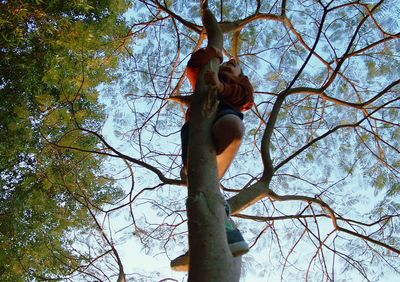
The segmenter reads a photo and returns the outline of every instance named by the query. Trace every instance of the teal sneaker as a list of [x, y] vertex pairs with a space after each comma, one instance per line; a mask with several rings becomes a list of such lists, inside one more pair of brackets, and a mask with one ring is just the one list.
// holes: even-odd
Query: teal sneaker
[[[236, 227], [230, 217], [226, 224], [226, 233], [229, 247], [233, 257], [241, 256], [245, 254], [249, 251], [249, 247], [247, 243], [244, 239], [240, 231]], [[170, 265], [172, 270], [180, 272], [187, 272], [189, 265], [189, 252], [188, 252], [178, 257], [171, 261]]]
[[249, 247], [247, 243], [244, 239], [240, 231], [236, 228], [236, 229], [229, 231], [227, 231], [227, 238], [229, 247], [231, 252], [234, 257], [237, 257], [245, 254], [249, 251]]
[[[224, 206], [226, 214], [225, 221], [225, 229], [227, 237], [228, 245], [232, 254], [232, 256], [237, 257], [245, 254], [249, 251], [249, 247], [247, 243], [244, 239], [241, 233], [234, 222], [230, 216], [231, 210], [229, 205], [225, 200]], [[171, 261], [170, 265], [172, 270], [182, 272], [187, 272], [189, 265], [189, 251]]]

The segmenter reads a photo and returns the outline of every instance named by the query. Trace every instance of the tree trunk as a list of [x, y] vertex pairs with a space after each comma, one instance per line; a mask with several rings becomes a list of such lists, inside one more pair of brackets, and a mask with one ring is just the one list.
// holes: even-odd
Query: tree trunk
[[188, 212], [189, 234], [190, 263], [189, 268], [189, 281], [230, 281], [239, 281], [241, 264], [239, 259], [233, 259], [228, 246], [225, 228], [225, 220], [224, 201], [219, 189], [219, 183], [217, 172], [216, 156], [211, 134], [211, 130], [217, 105], [217, 93], [209, 88], [204, 82], [204, 73], [207, 68], [218, 72], [219, 60], [214, 58], [202, 69], [197, 83], [197, 87], [191, 107], [191, 123], [189, 132], [188, 167]]

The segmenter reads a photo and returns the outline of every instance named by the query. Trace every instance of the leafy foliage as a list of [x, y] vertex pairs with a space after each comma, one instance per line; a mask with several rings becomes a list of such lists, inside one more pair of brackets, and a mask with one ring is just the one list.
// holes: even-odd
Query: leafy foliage
[[[187, 194], [179, 175], [181, 169], [179, 132], [185, 109], [166, 100], [169, 96], [190, 94], [192, 90], [185, 76], [185, 66], [191, 53], [207, 41], [201, 28], [199, 2], [139, 0], [125, 16], [131, 24], [127, 30], [122, 14], [127, 8], [125, 1], [40, 1], [1, 1], [0, 102], [0, 181], [2, 185], [0, 207], [1, 280], [8, 281], [59, 278], [74, 278], [106, 280], [125, 276], [136, 281], [150, 281], [165, 278], [162, 271], [168, 268], [169, 260], [187, 248], [185, 200]], [[239, 155], [221, 183], [226, 198], [242, 196], [261, 184], [267, 196], [254, 195], [249, 208], [236, 215], [241, 229], [252, 246], [251, 253], [243, 258], [244, 276], [264, 280], [386, 281], [399, 273], [399, 139], [399, 35], [398, 6], [396, 0], [370, 1], [210, 1], [211, 8], [227, 32], [224, 44], [226, 57], [238, 56], [244, 72], [256, 88], [256, 106], [245, 116], [246, 134]], [[132, 263], [132, 252], [140, 261], [144, 252], [158, 259], [150, 275]], [[271, 182], [264, 183], [265, 153], [261, 146], [266, 146], [275, 170]], [[134, 242], [141, 246], [135, 252], [132, 246]], [[107, 105], [106, 109], [99, 102], [99, 96]]]
[[[238, 198], [263, 180], [263, 161], [261, 147], [274, 111], [277, 117], [267, 146], [276, 171], [268, 188], [279, 195], [286, 196], [285, 201], [271, 193], [239, 215], [241, 228], [254, 246], [250, 255], [244, 258], [245, 268], [257, 260], [260, 274], [271, 280], [330, 280], [357, 277], [353, 280], [380, 280], [385, 272], [399, 274], [398, 241], [391, 236], [399, 230], [399, 216], [393, 207], [398, 202], [399, 162], [398, 120], [399, 106], [398, 20], [393, 20], [398, 8], [394, 0], [361, 2], [331, 1], [210, 1], [211, 9], [227, 31], [224, 43], [226, 57], [237, 55], [245, 74], [249, 76], [256, 90], [256, 107], [245, 116], [246, 134], [240, 153], [222, 183], [225, 196]], [[200, 5], [188, 5], [183, 1], [142, 0], [135, 5], [132, 17], [132, 55], [121, 64], [119, 89], [123, 89], [125, 96], [110, 102], [118, 130], [117, 137], [122, 151], [128, 152], [168, 177], [179, 178], [180, 163], [179, 130], [182, 123], [184, 108], [164, 102], [169, 96], [190, 94], [192, 90], [184, 74], [187, 59], [195, 49], [207, 43], [200, 30]], [[166, 181], [152, 178], [152, 171], [138, 164], [134, 174], [128, 173], [137, 192], [131, 204], [135, 210], [127, 220], [126, 227], [133, 225], [133, 231], [150, 254], [158, 254], [161, 249], [171, 259], [185, 248], [185, 226], [184, 199], [187, 191], [177, 190]], [[322, 205], [319, 199], [331, 208], [332, 214]], [[372, 268], [366, 261], [377, 262]], [[265, 265], [274, 268], [265, 272]], [[279, 96], [284, 101], [278, 106]]]
[[70, 231], [94, 226], [87, 210], [88, 203], [99, 206], [113, 200], [120, 192], [108, 181], [100, 182], [97, 175], [102, 169], [102, 159], [96, 155], [90, 156], [78, 151], [59, 149], [59, 145], [76, 147], [91, 151], [98, 146], [98, 139], [79, 130], [77, 126], [95, 130], [101, 128], [105, 116], [102, 107], [99, 103], [97, 86], [113, 79], [113, 70], [117, 66], [116, 53], [126, 29], [122, 14], [127, 8], [125, 1], [114, 1], [113, 5], [106, 1], [1, 1], [0, 95], [2, 99], [0, 105], [0, 136], [1, 140], [0, 181], [1, 185], [0, 218], [0, 237], [2, 253], [0, 259], [0, 276], [2, 281], [22, 281], [69, 276], [78, 268], [83, 259], [72, 248], [67, 236]]

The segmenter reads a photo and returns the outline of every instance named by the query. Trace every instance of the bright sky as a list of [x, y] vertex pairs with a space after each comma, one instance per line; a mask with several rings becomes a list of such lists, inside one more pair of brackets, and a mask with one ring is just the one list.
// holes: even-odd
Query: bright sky
[[[113, 215], [112, 228], [116, 242], [123, 242], [116, 247], [121, 254], [126, 273], [132, 281], [186, 281], [186, 274], [172, 271], [169, 266], [170, 260], [186, 251], [187, 245], [182, 234], [180, 244], [166, 244], [166, 254], [159, 245], [143, 247], [142, 243], [132, 234], [135, 230], [129, 217], [129, 209]], [[250, 253], [243, 257], [243, 269], [242, 282], [271, 282], [280, 281], [281, 276], [280, 267], [283, 261], [278, 261], [279, 251], [276, 244], [272, 244], [273, 250], [267, 248], [274, 239], [271, 231], [267, 229], [268, 235], [262, 236]], [[120, 92], [115, 98], [103, 92], [102, 99], [107, 106], [109, 117], [103, 132], [109, 142], [123, 152], [134, 157], [139, 157], [138, 152], [132, 151], [132, 147], [129, 143], [131, 131], [124, 139], [114, 133], [118, 127], [124, 133], [135, 125], [128, 123], [135, 119], [124, 98], [124, 91], [115, 86], [114, 91]], [[353, 206], [351, 211], [340, 211], [346, 214], [351, 214], [355, 211], [362, 213], [382, 199], [384, 193], [378, 193], [372, 197], [369, 185], [360, 175], [342, 187], [343, 198], [353, 194], [363, 200]], [[160, 220], [165, 218], [165, 214], [159, 215], [160, 209], [153, 207], [150, 198], [154, 198], [154, 194], [143, 194], [142, 199], [136, 201], [133, 206], [135, 217], [138, 221], [146, 219], [149, 224], [158, 224]], [[264, 223], [258, 223], [241, 220], [237, 220], [246, 240], [251, 244], [255, 239], [255, 235], [268, 225]], [[176, 200], [176, 204], [184, 210], [184, 200], [186, 196], [186, 188], [178, 187], [169, 187], [156, 192], [160, 199], [173, 196]], [[155, 148], [170, 152], [176, 150], [176, 145], [180, 143], [179, 132], [168, 137], [152, 140], [152, 144]], [[293, 262], [290, 258], [288, 263], [301, 270], [299, 275], [303, 275], [308, 266], [308, 261], [302, 261], [302, 253], [309, 259], [310, 255], [315, 249], [310, 250], [309, 245], [305, 244], [295, 249], [299, 260]], [[151, 186], [157, 175], [135, 168], [136, 191]], [[248, 171], [260, 170], [260, 160], [253, 161], [239, 160], [234, 165], [233, 170]], [[281, 239], [291, 236], [298, 236], [300, 231], [292, 232], [293, 224], [289, 220], [275, 222], [281, 232], [287, 228], [287, 234], [279, 234]], [[287, 214], [294, 214], [299, 211], [297, 204], [276, 203], [280, 210], [285, 210]], [[348, 272], [344, 278], [339, 271], [339, 266], [335, 274], [339, 281], [351, 281], [358, 282]], [[385, 268], [385, 275], [379, 282], [396, 282], [396, 277]], [[322, 234], [330, 232], [332, 228], [332, 222], [328, 219], [320, 225]], [[244, 210], [243, 214], [257, 214], [262, 211], [263, 205], [261, 204], [248, 210]], [[329, 182], [333, 182], [341, 178], [338, 168], [334, 168]], [[126, 192], [130, 191], [131, 186], [130, 178], [120, 182]], [[137, 101], [135, 105], [137, 110], [141, 111], [149, 105], [144, 102]], [[124, 168], [124, 164], [118, 161], [111, 165], [115, 171]], [[302, 281], [300, 277], [285, 276], [286, 281]], [[134, 51], [140, 53], [143, 46], [137, 44]], [[171, 133], [180, 129], [162, 128], [167, 132]], [[319, 173], [312, 168], [308, 171], [301, 170], [305, 173]], [[126, 17], [135, 20], [135, 14], [128, 13]], [[300, 188], [306, 184], [298, 180], [297, 184]], [[187, 229], [184, 223], [179, 230], [183, 232]], [[156, 244], [156, 240], [150, 240], [144, 243]], [[267, 199], [264, 204], [268, 207], [271, 203]], [[327, 260], [332, 260], [332, 256], [326, 255]], [[124, 171], [120, 176], [127, 175], [128, 171]], [[173, 222], [173, 218], [168, 218], [169, 223]], [[282, 247], [286, 253], [291, 251]], [[280, 183], [272, 183], [277, 187]], [[150, 139], [150, 135], [143, 136]], [[243, 179], [244, 184], [248, 179]], [[284, 187], [281, 193], [285, 193]], [[116, 113], [118, 118], [113, 117]], [[246, 149], [242, 148], [242, 153]], [[331, 240], [333, 236], [326, 240]], [[236, 186], [240, 187], [241, 183]]]

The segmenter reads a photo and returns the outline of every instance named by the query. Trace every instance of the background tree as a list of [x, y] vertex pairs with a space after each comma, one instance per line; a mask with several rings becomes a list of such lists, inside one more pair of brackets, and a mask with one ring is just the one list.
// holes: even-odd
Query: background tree
[[[250, 1], [217, 1], [209, 2], [225, 33], [225, 55], [237, 57], [256, 88], [256, 107], [245, 118], [246, 138], [236, 162], [221, 183], [224, 191], [252, 248], [243, 259], [243, 277], [262, 276], [264, 280], [322, 280], [385, 281], [399, 274], [399, 96], [399, 8], [396, 1]], [[22, 120], [30, 126], [14, 126], [26, 136], [36, 132], [37, 139], [21, 137], [12, 142], [14, 152], [24, 152], [22, 144], [34, 152], [35, 170], [17, 159], [17, 153], [13, 154], [1, 181], [9, 181], [2, 195], [2, 233], [10, 224], [21, 220], [12, 220], [10, 208], [17, 208], [21, 200], [11, 201], [11, 197], [33, 196], [26, 181], [40, 179], [48, 181], [65, 194], [66, 212], [74, 211], [84, 219], [89, 213], [93, 220], [79, 220], [87, 229], [73, 229], [66, 238], [74, 242], [75, 248], [64, 262], [76, 262], [76, 268], [70, 267], [69, 275], [80, 273], [89, 280], [92, 275], [102, 280], [117, 274], [123, 279], [123, 270], [129, 269], [127, 278], [136, 281], [153, 281], [169, 274], [138, 272], [136, 256], [124, 252], [132, 241], [138, 240], [145, 252], [155, 256], [168, 268], [168, 261], [187, 249], [187, 232], [185, 202], [187, 191], [179, 177], [180, 163], [179, 129], [183, 122], [183, 107], [166, 99], [172, 96], [190, 94], [184, 70], [189, 54], [207, 42], [200, 18], [200, 2], [138, 0], [126, 17], [131, 19], [128, 37], [131, 41], [112, 40], [112, 36], [102, 37], [107, 42], [92, 49], [123, 50], [125, 55], [116, 76], [120, 81], [103, 87], [102, 101], [107, 104], [108, 122], [103, 125], [101, 116], [93, 117], [96, 102], [90, 103], [89, 89], [84, 99], [78, 93], [84, 77], [86, 84], [90, 72], [79, 69], [87, 58], [70, 46], [60, 49], [73, 59], [59, 62], [56, 73], [65, 65], [74, 69], [53, 80], [41, 75], [39, 67], [27, 77], [40, 77], [42, 83], [21, 85], [20, 94], [27, 87], [50, 85], [60, 91], [69, 88], [70, 98], [33, 99], [42, 112]], [[1, 128], [13, 129], [11, 119], [19, 112], [12, 110], [25, 95], [2, 100], [2, 111], [8, 111]], [[39, 184], [36, 189], [48, 193], [40, 206], [45, 216], [57, 194]], [[49, 253], [60, 262], [57, 247], [64, 244], [46, 244]], [[101, 231], [103, 241], [85, 240], [87, 234], [95, 236], [92, 226]], [[6, 249], [17, 264], [28, 257], [11, 253], [24, 247]], [[20, 224], [19, 228], [31, 227], [36, 233], [45, 225], [38, 219], [36, 225]], [[101, 57], [101, 62], [110, 62], [106, 51], [92, 53]], [[5, 52], [1, 54], [12, 54], [17, 62], [20, 49]], [[35, 57], [30, 53], [26, 66], [32, 67]], [[34, 272], [36, 276], [50, 273], [50, 268]], [[67, 275], [58, 268], [51, 270], [52, 275]], [[11, 82], [2, 82], [2, 97]], [[29, 238], [16, 238], [19, 244], [29, 243]], [[90, 36], [82, 36], [82, 42], [88, 44]], [[118, 196], [120, 201], [108, 201], [113, 196]], [[81, 188], [96, 187], [84, 193]], [[8, 133], [6, 142], [16, 135]], [[20, 273], [30, 273], [26, 266]], [[25, 266], [37, 265], [28, 261]], [[34, 249], [30, 244], [25, 250]]]
[[[95, 268], [97, 263], [110, 253], [111, 247], [100, 240], [102, 233], [92, 231], [97, 229], [94, 219], [97, 212], [93, 207], [99, 207], [121, 197], [121, 191], [107, 179], [98, 177], [102, 169], [102, 156], [57, 148], [60, 144], [67, 146], [74, 144], [82, 150], [93, 150], [100, 144], [96, 138], [80, 129], [81, 126], [93, 130], [100, 130], [105, 116], [102, 105], [98, 101], [98, 86], [113, 79], [113, 71], [117, 65], [118, 48], [127, 29], [122, 15], [129, 5], [123, 1], [68, 1], [1, 1], [0, 88], [1, 97], [0, 112], [0, 181], [1, 185], [0, 218], [0, 281], [25, 281], [73, 278], [80, 273], [92, 279], [102, 280], [114, 272]], [[88, 245], [91, 236], [93, 241]]]

